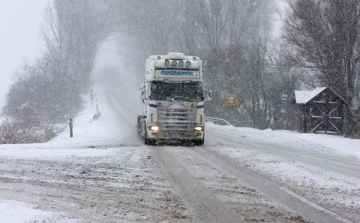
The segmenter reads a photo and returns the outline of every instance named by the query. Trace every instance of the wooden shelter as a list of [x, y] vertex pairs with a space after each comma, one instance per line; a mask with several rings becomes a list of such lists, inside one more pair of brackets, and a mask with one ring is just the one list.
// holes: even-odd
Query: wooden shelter
[[300, 124], [302, 132], [320, 133], [331, 134], [342, 134], [344, 129], [344, 117], [345, 115], [347, 102], [345, 100], [329, 87], [320, 87], [310, 91], [295, 91], [296, 102], [301, 109], [301, 113]]

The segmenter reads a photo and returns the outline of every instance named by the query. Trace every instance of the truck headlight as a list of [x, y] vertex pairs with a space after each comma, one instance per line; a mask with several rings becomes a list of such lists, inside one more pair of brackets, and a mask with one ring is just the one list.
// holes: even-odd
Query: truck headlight
[[195, 126], [195, 130], [198, 131], [204, 131], [204, 126]]
[[159, 131], [160, 127], [159, 129], [159, 126], [151, 126], [150, 129], [151, 130], [155, 132]]

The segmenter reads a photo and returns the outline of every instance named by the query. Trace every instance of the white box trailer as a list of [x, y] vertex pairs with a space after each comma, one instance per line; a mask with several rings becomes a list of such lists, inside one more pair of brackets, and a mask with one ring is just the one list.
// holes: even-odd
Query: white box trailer
[[202, 62], [199, 57], [193, 56], [187, 56], [182, 53], [170, 53], [167, 55], [154, 55], [146, 59], [145, 76], [145, 81], [141, 86], [141, 97], [144, 107], [144, 114], [138, 116], [138, 133], [144, 140], [145, 144], [153, 144], [157, 142], [175, 143], [186, 142], [190, 142], [197, 145], [202, 145], [204, 141], [205, 118], [204, 111], [204, 102], [211, 99], [211, 91], [203, 90], [203, 83]]

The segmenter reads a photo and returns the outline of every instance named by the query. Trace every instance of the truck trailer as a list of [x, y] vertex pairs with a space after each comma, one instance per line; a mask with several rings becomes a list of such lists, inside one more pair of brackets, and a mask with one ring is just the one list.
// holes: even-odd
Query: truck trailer
[[168, 143], [189, 143], [201, 146], [204, 142], [205, 119], [204, 108], [204, 102], [211, 99], [212, 96], [211, 91], [203, 90], [203, 80], [202, 61], [199, 57], [193, 56], [187, 56], [182, 53], [176, 52], [171, 52], [166, 55], [153, 55], [146, 59], [145, 66], [145, 82], [140, 86], [141, 94], [141, 98], [144, 109], [143, 115], [138, 115], [137, 126], [138, 135], [144, 140], [145, 144], [154, 144], [163, 142]]

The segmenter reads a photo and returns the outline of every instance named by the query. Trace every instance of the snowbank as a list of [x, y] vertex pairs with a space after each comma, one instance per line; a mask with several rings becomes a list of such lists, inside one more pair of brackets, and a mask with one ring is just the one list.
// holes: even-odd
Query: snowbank
[[298, 149], [305, 150], [310, 150], [315, 152], [324, 153], [331, 153], [355, 159], [360, 160], [360, 140], [356, 139], [351, 139], [345, 138], [341, 136], [318, 134], [304, 133], [282, 130], [270, 130], [272, 129], [261, 130], [249, 128], [239, 128], [227, 126], [222, 126], [216, 125], [212, 123], [207, 123], [206, 126], [207, 130], [212, 131], [212, 129], [217, 130], [225, 131], [229, 134], [237, 136], [244, 140], [250, 140], [265, 143], [269, 143], [280, 146], [285, 146]]
[[0, 217], [1, 215], [0, 222], [3, 223], [26, 223], [35, 222], [58, 223], [76, 223], [81, 222], [75, 219], [67, 219], [65, 215], [57, 213], [52, 212], [48, 212], [37, 210], [29, 204], [15, 201], [5, 200], [0, 199]]

